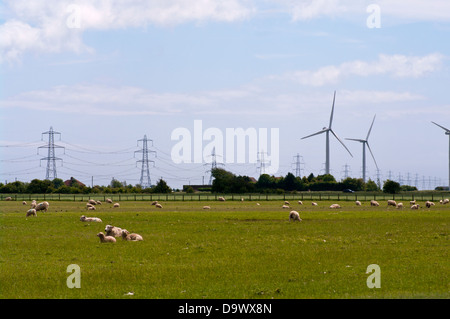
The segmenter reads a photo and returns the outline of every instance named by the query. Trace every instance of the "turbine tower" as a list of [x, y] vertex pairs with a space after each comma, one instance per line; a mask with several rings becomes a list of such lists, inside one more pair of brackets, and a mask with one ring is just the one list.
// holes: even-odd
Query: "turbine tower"
[[154, 151], [149, 151], [148, 148], [148, 141], [154, 142], [152, 140], [148, 140], [146, 135], [145, 134], [143, 139], [138, 140], [138, 146], [140, 141], [142, 141], [143, 147], [141, 150], [135, 151], [135, 153], [142, 153], [142, 160], [137, 161], [137, 163], [142, 163], [141, 170], [140, 184], [143, 189], [146, 188], [150, 188], [151, 186], [151, 182], [149, 168], [149, 162], [155, 162], [148, 159], [148, 154], [151, 153], [157, 153]]
[[324, 133], [326, 133], [326, 155], [325, 170], [325, 174], [330, 174], [330, 149], [329, 136], [330, 131], [335, 137], [344, 147], [353, 158], [353, 156], [351, 153], [345, 145], [338, 137], [332, 129], [332, 125], [333, 119], [335, 100], [336, 92], [335, 90], [334, 94], [332, 107], [330, 119], [329, 124], [329, 128], [325, 127], [320, 131], [310, 135], [304, 137], [301, 139], [304, 139], [317, 135]]
[[41, 141], [44, 134], [48, 134], [49, 137], [47, 145], [38, 147], [38, 155], [39, 153], [39, 149], [42, 148], [47, 148], [48, 152], [47, 157], [42, 158], [41, 161], [43, 160], [47, 160], [46, 176], [45, 178], [46, 180], [50, 180], [51, 175], [53, 179], [57, 178], [56, 163], [57, 160], [62, 160], [63, 159], [55, 157], [55, 148], [65, 148], [54, 144], [54, 135], [56, 134], [60, 135], [60, 133], [58, 132], [53, 131], [53, 127], [50, 127], [50, 130], [46, 132], [43, 132], [41, 136]]
[[369, 145], [368, 140], [370, 134], [376, 117], [376, 115], [375, 115], [365, 140], [361, 139], [358, 139], [346, 138], [346, 140], [356, 141], [362, 143], [363, 150], [362, 155], [362, 159], [363, 177], [363, 181], [365, 184], [366, 180], [366, 145], [369, 150], [372, 157], [375, 163], [378, 172], [378, 167], [374, 156]]
[[449, 135], [449, 178], [448, 183], [449, 191], [450, 189], [450, 129], [444, 127], [434, 122], [431, 122], [444, 130], [446, 135]]

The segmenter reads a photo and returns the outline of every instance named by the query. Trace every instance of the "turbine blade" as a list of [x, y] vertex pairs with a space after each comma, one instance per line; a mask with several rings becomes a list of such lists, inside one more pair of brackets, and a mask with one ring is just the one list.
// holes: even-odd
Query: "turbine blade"
[[450, 129], [448, 129], [432, 121], [432, 123], [445, 130], [448, 132], [450, 132]]
[[336, 91], [334, 91], [334, 95], [333, 100], [332, 109], [330, 117], [330, 121], [329, 126], [330, 130], [332, 128], [332, 124], [334, 112], [334, 108], [335, 102]]
[[352, 154], [347, 147], [345, 145], [334, 132], [334, 131], [330, 129], [330, 130], [332, 133], [336, 138], [344, 147], [353, 158], [353, 156]]
[[329, 129], [324, 129], [320, 131], [310, 135], [306, 136], [300, 139], [305, 139], [313, 136], [318, 135], [327, 131]]
[[366, 138], [366, 142], [368, 139], [370, 134], [375, 120], [376, 115], [376, 113], [374, 117], [371, 125]]
[[377, 169], [378, 171], [378, 166], [372, 151], [367, 141], [366, 144], [368, 148], [375, 163]]
[[346, 140], [357, 141], [362, 143], [367, 141], [360, 139], [345, 138]]

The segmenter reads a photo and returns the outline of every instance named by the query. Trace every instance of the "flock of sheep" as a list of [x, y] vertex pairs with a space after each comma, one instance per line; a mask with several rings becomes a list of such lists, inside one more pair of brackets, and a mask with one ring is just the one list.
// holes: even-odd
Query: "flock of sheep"
[[[144, 239], [140, 234], [130, 233], [125, 229], [110, 225], [106, 225], [105, 229], [105, 233], [101, 232], [97, 234], [101, 243], [116, 242], [116, 237], [122, 237], [123, 240], [132, 241], [140, 241]], [[37, 211], [47, 211], [49, 207], [49, 203], [45, 201], [38, 204], [34, 199], [31, 204], [31, 208], [26, 212], [26, 217], [33, 216], [37, 216]], [[102, 205], [101, 201], [90, 199], [86, 205], [86, 210], [96, 210], [95, 205]], [[289, 214], [289, 221], [302, 221], [298, 212], [292, 209]], [[79, 221], [86, 222], [103, 222], [99, 217], [87, 217], [82, 215]], [[392, 206], [396, 207], [398, 209], [403, 209], [403, 203], [398, 203], [394, 200], [387, 200], [387, 207]], [[421, 206], [414, 200], [409, 203], [411, 209], [416, 210]], [[290, 203], [286, 200], [282, 206], [283, 209], [291, 209]], [[374, 200], [370, 200], [370, 206], [378, 207], [381, 204]], [[425, 205], [428, 209], [435, 205], [432, 201], [426, 201]], [[450, 204], [450, 199], [439, 200], [441, 205]], [[330, 209], [338, 209], [342, 207], [336, 203], [329, 206]], [[161, 204], [155, 201], [150, 205], [154, 205], [157, 208], [164, 208]], [[120, 203], [114, 203], [112, 208], [116, 208], [120, 207]], [[359, 200], [354, 202], [358, 206], [363, 205]], [[225, 197], [218, 197], [218, 201], [225, 201]], [[311, 206], [318, 206], [317, 202], [311, 202]], [[211, 206], [203, 206], [203, 209], [211, 209]], [[106, 202], [113, 204], [112, 200], [108, 198]], [[299, 200], [298, 204], [303, 206], [303, 202]], [[7, 196], [6, 200], [11, 200], [11, 198]], [[24, 200], [23, 205], [27, 204]], [[257, 203], [255, 204], [259, 206], [261, 204]], [[243, 197], [240, 201], [244, 201]]]

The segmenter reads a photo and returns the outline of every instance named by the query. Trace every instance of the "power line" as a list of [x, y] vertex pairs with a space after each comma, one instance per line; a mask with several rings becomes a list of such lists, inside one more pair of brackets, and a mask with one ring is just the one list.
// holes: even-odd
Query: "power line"
[[151, 187], [151, 182], [149, 166], [149, 162], [155, 163], [154, 162], [154, 161], [149, 160], [148, 155], [150, 153], [157, 153], [154, 151], [149, 151], [148, 146], [148, 141], [153, 142], [152, 140], [148, 140], [146, 135], [145, 134], [143, 139], [138, 140], [138, 146], [141, 141], [143, 145], [141, 150], [135, 151], [135, 153], [142, 153], [142, 160], [137, 161], [137, 163], [142, 163], [141, 171], [140, 184], [142, 188], [147, 188]]
[[54, 135], [56, 134], [60, 135], [61, 133], [53, 131], [53, 127], [50, 127], [50, 130], [42, 133], [41, 137], [46, 134], [49, 136], [48, 143], [47, 145], [38, 147], [38, 154], [40, 148], [46, 148], [48, 149], [48, 153], [47, 157], [41, 158], [41, 162], [43, 160], [47, 160], [46, 177], [44, 179], [49, 180], [52, 175], [53, 179], [57, 178], [56, 163], [57, 159], [58, 160], [62, 161], [62, 159], [55, 156], [55, 148], [63, 148], [64, 150], [64, 147], [57, 145], [54, 144]]

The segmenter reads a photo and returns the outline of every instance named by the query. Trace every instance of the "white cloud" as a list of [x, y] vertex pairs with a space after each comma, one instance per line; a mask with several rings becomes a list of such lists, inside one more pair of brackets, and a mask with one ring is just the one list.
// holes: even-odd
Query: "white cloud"
[[297, 82], [303, 85], [316, 86], [321, 86], [329, 84], [334, 84], [347, 77], [354, 76], [365, 77], [379, 75], [389, 75], [395, 77], [403, 77], [418, 78], [440, 69], [444, 56], [438, 52], [424, 56], [386, 55], [380, 54], [377, 61], [368, 62], [357, 60], [343, 63], [336, 66], [335, 65], [325, 66], [313, 71], [307, 70], [302, 70], [289, 72], [282, 75], [276, 75], [268, 78], [278, 80], [288, 80]]
[[148, 25], [171, 26], [189, 22], [198, 22], [213, 21], [230, 22], [247, 18], [253, 13], [253, 7], [245, 0], [205, 0], [195, 1], [173, 0], [124, 0], [120, 1], [106, 0], [35, 0], [31, 1], [21, 0], [10, 0], [5, 3], [5, 22], [0, 27], [0, 63], [18, 61], [25, 52], [59, 52], [63, 51], [80, 52], [91, 51], [82, 42], [82, 33], [87, 30], [103, 30], [133, 27], [144, 27]]

